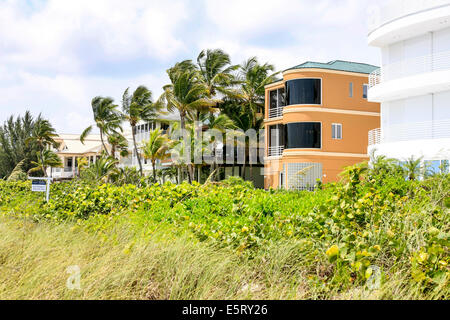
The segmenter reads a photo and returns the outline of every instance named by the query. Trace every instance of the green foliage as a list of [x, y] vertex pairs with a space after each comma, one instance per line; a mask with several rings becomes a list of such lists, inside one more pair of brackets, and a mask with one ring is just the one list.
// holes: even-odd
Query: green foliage
[[36, 153], [39, 149], [37, 144], [33, 143], [25, 143], [32, 135], [36, 123], [42, 119], [39, 115], [35, 120], [28, 110], [23, 116], [18, 116], [15, 120], [13, 116], [10, 116], [2, 127], [0, 124], [0, 178], [4, 178], [9, 176], [17, 165], [22, 161], [22, 170], [25, 172], [32, 168], [31, 161], [37, 161]]
[[[314, 192], [265, 191], [254, 189], [251, 184], [235, 177], [220, 183], [174, 185], [170, 183], [138, 187], [134, 185], [115, 186], [108, 184], [97, 186], [81, 181], [53, 185], [50, 204], [39, 203], [40, 208], [32, 214], [35, 220], [74, 221], [90, 221], [95, 224], [103, 218], [127, 215], [135, 228], [147, 235], [162, 228], [170, 230], [174, 236], [190, 233], [197, 241], [232, 250], [238, 255], [246, 259], [255, 259], [267, 248], [271, 248], [285, 242], [295, 244], [296, 250], [292, 263], [301, 262], [309, 286], [324, 294], [331, 289], [340, 291], [355, 287], [364, 287], [376, 268], [380, 268], [382, 285], [389, 285], [389, 277], [400, 273], [408, 279], [405, 285], [423, 294], [443, 299], [450, 278], [449, 263], [449, 210], [446, 206], [450, 193], [450, 175], [441, 175], [422, 181], [405, 179], [403, 171], [394, 165], [381, 160], [376, 166], [369, 168], [366, 163], [345, 169], [341, 182], [324, 186]], [[22, 184], [2, 183], [2, 206], [8, 205], [18, 187], [23, 198], [28, 188], [21, 189]], [[4, 195], [3, 189], [10, 190]]]

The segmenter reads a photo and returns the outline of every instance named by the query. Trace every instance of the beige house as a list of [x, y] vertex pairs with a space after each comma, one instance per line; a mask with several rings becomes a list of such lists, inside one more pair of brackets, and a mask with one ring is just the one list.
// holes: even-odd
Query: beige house
[[62, 168], [50, 168], [50, 175], [55, 179], [70, 179], [78, 175], [78, 159], [83, 158], [87, 158], [90, 164], [95, 162], [98, 156], [100, 157], [102, 149], [102, 143], [99, 135], [94, 134], [87, 136], [83, 144], [80, 140], [80, 135], [72, 134], [61, 134], [55, 140], [61, 144], [55, 152], [61, 159], [63, 164]]

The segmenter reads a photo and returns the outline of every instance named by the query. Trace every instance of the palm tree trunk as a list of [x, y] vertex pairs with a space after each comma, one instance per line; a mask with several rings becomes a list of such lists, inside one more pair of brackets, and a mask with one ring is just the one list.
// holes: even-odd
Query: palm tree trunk
[[132, 129], [132, 134], [134, 147], [136, 155], [138, 162], [140, 173], [141, 177], [143, 177], [143, 170], [141, 161], [137, 146], [135, 135], [135, 128], [136, 128], [133, 124]]
[[109, 153], [106, 147], [103, 136], [103, 132], [101, 128], [100, 130], [100, 136], [103, 147], [107, 155], [109, 156]]
[[[201, 144], [200, 138], [201, 140], [201, 134], [202, 126], [195, 128], [196, 132], [196, 135], [197, 143]], [[202, 164], [200, 163], [197, 168], [197, 182], [200, 183], [201, 181], [201, 166]], [[197, 111], [196, 116], [196, 122], [198, 123], [200, 119], [200, 113], [201, 112]], [[198, 152], [201, 152], [201, 150], [198, 150]], [[195, 153], [194, 155], [194, 160], [195, 158]], [[197, 150], [193, 151], [196, 152]], [[195, 142], [194, 145], [195, 147]]]
[[[190, 164], [191, 159], [187, 159], [187, 160], [189, 163], [187, 166], [188, 176], [189, 183], [192, 184], [192, 180], [193, 174], [192, 169], [192, 165]], [[182, 131], [184, 132], [185, 128], [185, 116], [186, 116], [185, 112], [181, 112], [180, 115], [180, 126]], [[188, 146], [185, 146], [185, 148], [188, 148]], [[189, 147], [190, 149], [190, 145], [189, 143]], [[192, 153], [192, 150], [191, 151]]]
[[248, 153], [249, 153], [247, 147], [247, 145], [245, 145], [245, 152], [243, 168], [242, 173], [242, 177], [245, 181], [246, 179], [246, 169]]
[[112, 145], [111, 146], [112, 150], [111, 148], [111, 153], [114, 159], [116, 159], [116, 155], [115, 157], [116, 152], [116, 148], [114, 144]]
[[40, 153], [41, 157], [42, 169], [45, 179], [47, 177], [46, 168], [44, 164], [43, 150], [41, 149]]
[[154, 181], [156, 184], [156, 162], [153, 158], [152, 160], [152, 164], [153, 174]]
[[200, 164], [197, 169], [197, 176], [198, 174], [197, 181], [199, 183], [201, 183], [201, 170], [202, 172]]

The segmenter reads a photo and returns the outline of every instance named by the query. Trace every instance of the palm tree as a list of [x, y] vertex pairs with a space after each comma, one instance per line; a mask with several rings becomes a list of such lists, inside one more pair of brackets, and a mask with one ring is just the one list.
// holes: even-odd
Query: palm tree
[[[58, 143], [54, 140], [57, 136], [56, 131], [48, 120], [43, 119], [39, 119], [33, 128], [32, 136], [25, 140], [27, 144], [31, 143], [35, 143], [38, 147], [39, 151], [37, 153], [38, 158], [38, 162], [32, 162], [33, 166], [37, 164], [35, 163], [39, 163], [44, 171], [44, 177], [47, 177], [45, 162], [47, 160], [52, 160], [49, 158], [44, 158], [52, 155], [49, 153], [44, 154], [47, 149], [50, 145], [54, 147], [58, 147]], [[31, 172], [36, 171], [35, 169]]]
[[[160, 99], [166, 102], [167, 109], [170, 113], [176, 110], [180, 113], [180, 128], [183, 132], [186, 128], [186, 118], [194, 119], [194, 113], [199, 110], [210, 108], [215, 102], [208, 98], [208, 88], [200, 79], [200, 73], [193, 65], [185, 61], [172, 68], [167, 71], [172, 83], [164, 87], [164, 92]], [[192, 164], [188, 164], [188, 170], [189, 182], [192, 182], [193, 175]]]
[[139, 121], [149, 121], [156, 120], [162, 112], [163, 106], [160, 102], [154, 103], [152, 101], [152, 92], [144, 86], [139, 86], [130, 97], [129, 88], [124, 91], [122, 102], [122, 118], [128, 121], [132, 129], [132, 135], [134, 148], [138, 162], [140, 174], [143, 176], [143, 171], [141, 159], [136, 140], [136, 126]]
[[201, 80], [206, 86], [208, 91], [206, 95], [210, 98], [214, 98], [218, 92], [226, 95], [230, 93], [229, 87], [237, 82], [233, 73], [240, 67], [236, 65], [231, 66], [231, 60], [228, 54], [219, 49], [212, 50], [208, 49], [207, 51], [203, 50], [199, 55], [197, 59], [197, 63], [201, 76]]
[[156, 129], [150, 132], [150, 136], [148, 141], [144, 142], [143, 149], [143, 154], [144, 158], [151, 161], [154, 181], [156, 182], [156, 160], [163, 161], [169, 158], [170, 156], [169, 150], [172, 148], [173, 143], [165, 133], [164, 135], [160, 129]]
[[[212, 130], [216, 130], [222, 133], [229, 129], [235, 129], [237, 128], [232, 120], [225, 114], [210, 113], [201, 120], [206, 122], [209, 129]], [[213, 144], [213, 161], [210, 172], [212, 174], [216, 168], [217, 165], [215, 153], [217, 148], [217, 142], [213, 140], [209, 142]]]
[[[93, 111], [95, 123], [100, 132], [100, 136], [104, 151], [105, 151], [108, 156], [109, 152], [106, 146], [105, 141], [105, 137], [113, 133], [117, 133], [119, 130], [122, 131], [121, 124], [121, 119], [117, 109], [118, 106], [114, 104], [114, 99], [107, 97], [96, 97], [91, 101], [91, 106]], [[80, 141], [83, 143], [87, 136], [89, 135], [93, 128], [93, 126], [89, 126], [89, 127], [85, 129], [80, 137]]]
[[[258, 63], [257, 57], [252, 57], [239, 66], [239, 72], [238, 76], [239, 84], [236, 89], [232, 90], [228, 93], [228, 97], [220, 106], [223, 113], [227, 114], [229, 118], [233, 120], [237, 128], [245, 132], [250, 129], [254, 129], [259, 135], [259, 130], [263, 128], [263, 124], [264, 118], [262, 114], [264, 109], [265, 95], [265, 86], [275, 80], [277, 73], [272, 73], [274, 70], [274, 66], [267, 63], [262, 65]], [[245, 160], [243, 166], [242, 176], [245, 180], [246, 160], [249, 154], [249, 141], [245, 141]], [[252, 165], [250, 162], [250, 175], [253, 175]]]
[[117, 160], [111, 157], [106, 156], [102, 156], [94, 163], [90, 167], [82, 171], [83, 176], [88, 178], [93, 181], [102, 182], [107, 182], [116, 169]]
[[[259, 130], [263, 128], [264, 124], [264, 118], [259, 115], [254, 113], [252, 109], [248, 108], [242, 107], [242, 103], [235, 99], [227, 99], [222, 106], [222, 110], [233, 122], [236, 128], [237, 128], [243, 132], [246, 132], [251, 129], [255, 130], [258, 135]], [[248, 138], [246, 138], [244, 145], [238, 145], [238, 147], [243, 147], [245, 151], [244, 161], [241, 176], [245, 181], [245, 175], [247, 164], [247, 159], [250, 153], [250, 142]], [[253, 176], [253, 166], [250, 162], [250, 175]]]
[[111, 147], [111, 156], [117, 159], [116, 156], [116, 151], [119, 151], [121, 157], [126, 157], [129, 155], [128, 148], [128, 142], [127, 140], [122, 134], [118, 133], [114, 133], [108, 136], [108, 142]]
[[410, 158], [405, 162], [404, 163], [404, 167], [407, 177], [410, 181], [416, 180], [417, 177], [420, 176], [422, 167], [421, 165], [422, 161], [422, 157], [417, 159], [415, 159], [413, 155], [411, 158]]
[[273, 65], [266, 63], [262, 65], [258, 63], [257, 58], [253, 57], [243, 63], [239, 67], [239, 74], [238, 78], [240, 82], [239, 88], [230, 94], [230, 97], [237, 99], [248, 112], [253, 114], [256, 121], [256, 114], [262, 113], [264, 109], [265, 95], [265, 86], [273, 82], [278, 73], [271, 73], [275, 69]]
[[41, 152], [38, 152], [38, 162], [32, 161], [33, 168], [29, 170], [29, 173], [42, 171], [45, 178], [47, 175], [47, 168], [49, 167], [53, 168], [62, 167], [63, 165], [61, 160], [58, 155], [51, 150], [50, 149], [46, 149]]

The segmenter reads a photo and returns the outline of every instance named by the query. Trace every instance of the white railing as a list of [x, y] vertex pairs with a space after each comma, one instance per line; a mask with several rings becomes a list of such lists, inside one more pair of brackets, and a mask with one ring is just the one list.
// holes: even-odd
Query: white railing
[[269, 119], [278, 118], [283, 116], [283, 107], [276, 107], [278, 108], [273, 108], [269, 109]]
[[52, 177], [57, 178], [57, 179], [60, 178], [65, 179], [72, 178], [77, 175], [78, 175], [78, 168], [75, 168], [75, 170], [71, 167], [67, 167], [63, 168], [52, 168]]
[[369, 146], [370, 146], [382, 143], [381, 142], [381, 128], [379, 128], [369, 131]]
[[369, 145], [375, 145], [375, 144], [416, 140], [439, 139], [450, 139], [450, 118], [445, 120], [430, 121], [420, 122], [416, 122], [404, 124], [394, 125], [386, 127], [381, 131], [380, 129], [376, 129], [369, 132]]
[[450, 70], [450, 51], [437, 53], [404, 60], [384, 66], [380, 69], [378, 69], [371, 73], [369, 77], [369, 89], [383, 82], [420, 74], [431, 72]]
[[378, 69], [374, 71], [369, 75], [369, 89], [381, 83], [381, 69]]
[[268, 156], [271, 157], [278, 157], [283, 155], [284, 147], [285, 146], [275, 146], [273, 147], [269, 147], [268, 150]]
[[371, 7], [369, 14], [368, 29], [369, 27], [369, 34], [371, 33], [380, 27], [388, 23], [407, 16], [415, 13], [419, 13], [425, 11], [442, 6], [450, 4], [450, 0], [395, 0], [384, 6], [377, 5]]

